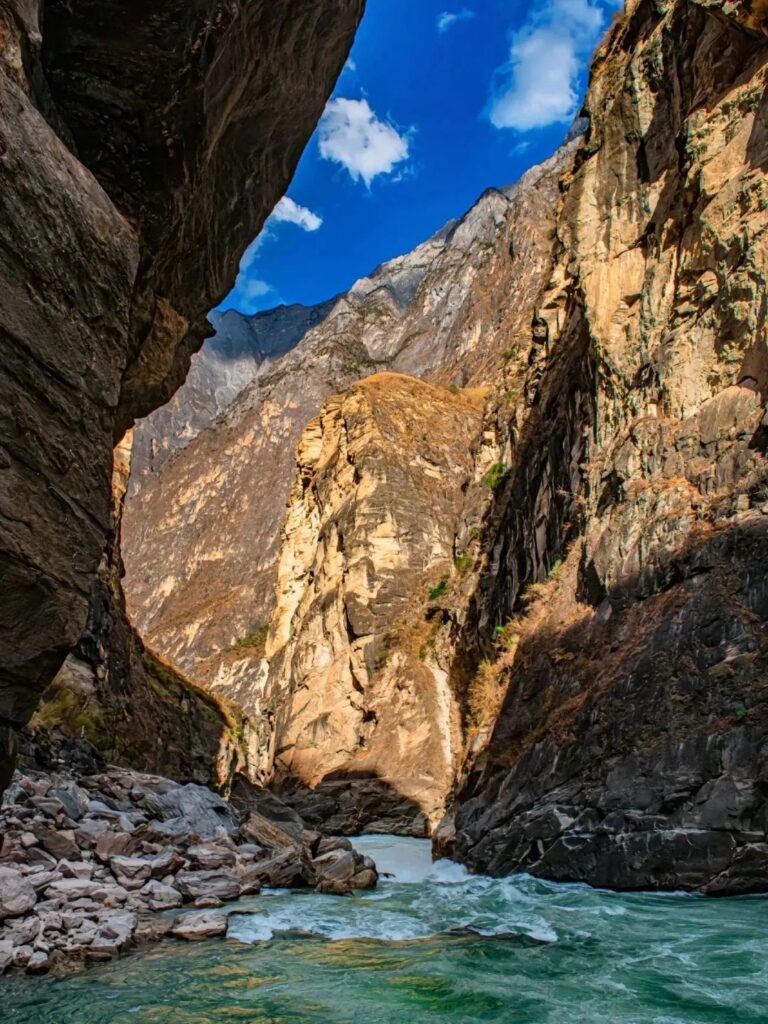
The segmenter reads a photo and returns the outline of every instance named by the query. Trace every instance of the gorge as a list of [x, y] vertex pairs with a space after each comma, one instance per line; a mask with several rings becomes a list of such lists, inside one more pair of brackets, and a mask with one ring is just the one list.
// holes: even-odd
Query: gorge
[[[182, 1019], [345, 1020], [560, 1020], [579, 1001], [582, 1021], [760, 1021], [766, 988], [759, 921], [768, 884], [768, 587], [768, 474], [766, 294], [768, 207], [768, 9], [757, 0], [627, 0], [594, 54], [581, 117], [558, 150], [512, 185], [492, 181], [472, 206], [423, 242], [316, 305], [292, 303], [250, 314], [218, 310], [239, 258], [282, 196], [347, 58], [364, 4], [208, 3], [122, 10], [119, 38], [104, 0], [77, 5], [0, 1], [0, 276], [0, 389], [0, 786], [6, 789], [0, 850], [0, 970], [44, 973], [81, 960], [94, 962], [81, 977], [4, 979], [13, 1021], [103, 1021], [103, 1008], [83, 1009], [87, 984], [115, 1008], [114, 1020], [156, 1021], [173, 1004]], [[172, 936], [117, 962], [117, 952]]]

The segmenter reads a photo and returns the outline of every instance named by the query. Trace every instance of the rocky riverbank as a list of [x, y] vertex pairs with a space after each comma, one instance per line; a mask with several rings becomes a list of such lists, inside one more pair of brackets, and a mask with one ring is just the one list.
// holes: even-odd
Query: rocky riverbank
[[228, 802], [206, 787], [110, 766], [91, 766], [100, 769], [84, 774], [26, 771], [15, 775], [0, 811], [0, 971], [46, 972], [83, 962], [108, 960], [139, 945], [167, 937], [192, 941], [226, 934], [228, 917], [237, 899], [259, 893], [262, 887], [304, 888], [335, 895], [376, 886], [378, 875], [372, 860], [357, 853], [347, 839], [324, 837], [306, 827], [299, 816], [275, 797], [236, 777]]

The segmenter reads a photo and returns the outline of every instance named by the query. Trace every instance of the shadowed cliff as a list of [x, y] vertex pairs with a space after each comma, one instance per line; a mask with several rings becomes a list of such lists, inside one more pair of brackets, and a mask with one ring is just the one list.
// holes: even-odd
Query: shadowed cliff
[[3, 0], [0, 4], [0, 287], [4, 296], [0, 321], [0, 696], [1, 782], [7, 777], [15, 730], [29, 718], [41, 693], [85, 628], [92, 585], [112, 532], [110, 481], [113, 444], [132, 421], [166, 400], [183, 380], [190, 358], [207, 331], [205, 314], [228, 290], [238, 258], [284, 191], [345, 59], [362, 11], [362, 0], [296, 4], [286, 2], [166, 4]]

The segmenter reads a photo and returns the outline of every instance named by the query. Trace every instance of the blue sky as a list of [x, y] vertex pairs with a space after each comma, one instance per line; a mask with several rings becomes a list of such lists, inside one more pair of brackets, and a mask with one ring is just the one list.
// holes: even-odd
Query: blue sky
[[559, 145], [581, 103], [586, 82], [588, 59], [620, 3], [616, 0], [465, 0], [367, 0], [367, 9], [348, 62], [290, 187], [261, 234], [244, 255], [236, 286], [220, 307], [252, 312], [289, 302], [317, 303], [343, 290], [383, 261], [412, 249], [453, 217], [461, 215], [488, 186], [511, 184], [529, 167], [550, 155]]

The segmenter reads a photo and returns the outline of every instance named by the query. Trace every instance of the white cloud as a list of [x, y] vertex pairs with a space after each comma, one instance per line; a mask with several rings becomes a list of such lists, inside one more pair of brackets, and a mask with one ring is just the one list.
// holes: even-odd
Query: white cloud
[[258, 300], [274, 292], [273, 287], [267, 282], [251, 275], [256, 272], [256, 262], [263, 244], [275, 235], [270, 226], [279, 223], [291, 223], [308, 232], [313, 232], [319, 229], [323, 222], [321, 217], [309, 209], [298, 204], [288, 196], [284, 196], [277, 203], [261, 232], [246, 249], [240, 261], [238, 274], [233, 291], [237, 293], [237, 307], [244, 313], [254, 312], [259, 306]]
[[407, 159], [409, 152], [408, 138], [401, 135], [393, 125], [378, 119], [365, 98], [357, 100], [338, 98], [327, 104], [319, 125], [319, 149], [321, 157], [338, 163], [346, 168], [355, 181], [362, 179], [368, 188], [376, 175], [391, 173], [395, 165]]
[[437, 20], [437, 29], [441, 34], [446, 32], [454, 25], [459, 22], [471, 20], [475, 15], [475, 11], [465, 8], [455, 13], [446, 11], [438, 15]]
[[[571, 120], [577, 113], [579, 76], [604, 27], [606, 6], [598, 0], [544, 0], [535, 5], [523, 27], [512, 36], [509, 62], [497, 72], [499, 86], [494, 92], [490, 107], [490, 118], [495, 127], [525, 131]], [[606, 0], [607, 6], [616, 7], [619, 0]]]
[[357, 69], [357, 65], [355, 61], [350, 57], [349, 57], [345, 63], [343, 70], [348, 71], [355, 72]]
[[276, 222], [290, 222], [309, 232], [316, 231], [323, 223], [322, 218], [307, 208], [298, 204], [287, 196], [283, 196], [276, 205], [268, 220]]
[[259, 279], [246, 279], [238, 283], [237, 287], [244, 298], [248, 300], [253, 300], [265, 296], [273, 290], [271, 285], [264, 281]]

